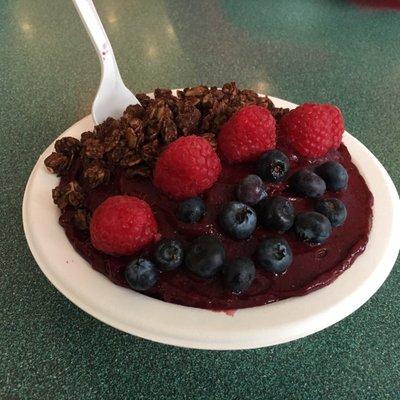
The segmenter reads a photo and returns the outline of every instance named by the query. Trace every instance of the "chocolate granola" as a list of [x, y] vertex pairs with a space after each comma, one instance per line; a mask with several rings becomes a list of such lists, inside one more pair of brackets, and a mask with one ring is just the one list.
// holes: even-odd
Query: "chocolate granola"
[[200, 135], [208, 140], [216, 148], [216, 136], [221, 125], [237, 110], [245, 105], [254, 104], [268, 108], [276, 118], [281, 118], [289, 109], [275, 108], [270, 99], [251, 90], [239, 90], [234, 82], [223, 84], [222, 90], [216, 87], [197, 86], [177, 91], [176, 97], [170, 89], [155, 89], [154, 100], [145, 94], [136, 95], [142, 105], [129, 105], [120, 119], [109, 118], [91, 131], [82, 133], [80, 140], [70, 137], [65, 137], [56, 141], [55, 151], [45, 159], [45, 164], [49, 171], [60, 176], [65, 176], [77, 165], [76, 161], [79, 157], [79, 167], [83, 170], [78, 174], [74, 174], [75, 180], [66, 183], [62, 181], [53, 191], [53, 199], [59, 208], [71, 207], [76, 209], [77, 225], [81, 229], [87, 229], [88, 211], [81, 208], [87, 191], [108, 182], [112, 173], [117, 169], [122, 168], [126, 170], [128, 176], [140, 176], [151, 177], [153, 166], [163, 148], [181, 136], [192, 134]]

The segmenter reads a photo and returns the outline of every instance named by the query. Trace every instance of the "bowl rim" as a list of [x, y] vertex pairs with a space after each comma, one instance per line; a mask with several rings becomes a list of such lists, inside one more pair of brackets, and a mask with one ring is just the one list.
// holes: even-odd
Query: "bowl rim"
[[[280, 344], [306, 336], [326, 328], [344, 318], [364, 304], [381, 286], [389, 274], [396, 260], [400, 245], [397, 239], [400, 235], [400, 200], [394, 184], [383, 166], [365, 146], [346, 131], [342, 140], [348, 148], [354, 163], [359, 169], [374, 196], [373, 219], [369, 240], [364, 253], [357, 258], [351, 267], [328, 286], [300, 297], [294, 297], [267, 305], [237, 310], [234, 314], [213, 311], [167, 303], [115, 285], [104, 276], [90, 267], [88, 263], [75, 252], [58, 223], [58, 208], [52, 203], [50, 194], [59, 179], [47, 171], [43, 163], [45, 157], [53, 151], [54, 142], [50, 144], [38, 159], [26, 185], [22, 208], [24, 232], [30, 249], [39, 267], [51, 283], [66, 297], [78, 307], [101, 321], [122, 331], [161, 343], [190, 348], [221, 350], [248, 349]], [[58, 137], [78, 135], [94, 126], [90, 114], [74, 124]], [[269, 96], [276, 106], [294, 108], [295, 104], [278, 98]]]

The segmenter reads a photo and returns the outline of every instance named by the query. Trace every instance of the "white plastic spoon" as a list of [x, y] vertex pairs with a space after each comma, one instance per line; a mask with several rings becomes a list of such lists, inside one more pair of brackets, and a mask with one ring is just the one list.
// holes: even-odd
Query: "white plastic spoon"
[[101, 71], [102, 73], [100, 85], [92, 106], [92, 116], [95, 124], [100, 124], [108, 117], [119, 118], [128, 105], [135, 104], [140, 104], [138, 100], [134, 95], [124, 84], [121, 77], [111, 45], [94, 5], [92, 0], [72, 0], [84, 24], [99, 57], [101, 64]]

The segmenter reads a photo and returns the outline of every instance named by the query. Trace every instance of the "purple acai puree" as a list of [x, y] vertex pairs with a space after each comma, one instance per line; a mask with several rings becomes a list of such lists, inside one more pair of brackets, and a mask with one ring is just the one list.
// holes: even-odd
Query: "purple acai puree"
[[[93, 211], [107, 197], [118, 194], [125, 194], [139, 197], [150, 204], [156, 216], [162, 237], [179, 238], [185, 246], [194, 238], [203, 234], [212, 234], [218, 236], [224, 245], [228, 260], [238, 257], [253, 257], [256, 249], [263, 238], [282, 235], [289, 243], [293, 252], [293, 263], [285, 273], [278, 275], [268, 272], [257, 266], [256, 278], [247, 292], [236, 296], [225, 289], [220, 276], [209, 279], [198, 278], [183, 267], [171, 272], [161, 272], [158, 284], [144, 294], [172, 303], [215, 310], [231, 310], [262, 305], [282, 299], [303, 295], [329, 284], [345, 271], [364, 250], [367, 244], [372, 218], [373, 197], [357, 168], [352, 162], [347, 148], [342, 144], [337, 151], [332, 151], [323, 159], [313, 161], [297, 157], [286, 148], [279, 148], [288, 155], [291, 165], [290, 174], [307, 165], [317, 164], [327, 160], [337, 160], [347, 169], [349, 180], [347, 191], [335, 193], [327, 192], [323, 197], [335, 197], [343, 201], [347, 208], [347, 219], [343, 225], [334, 229], [330, 238], [324, 244], [312, 246], [299, 241], [292, 231], [282, 234], [258, 227], [250, 239], [243, 241], [239, 241], [229, 238], [219, 229], [217, 218], [220, 208], [227, 202], [235, 199], [234, 192], [235, 186], [244, 176], [255, 172], [255, 164], [237, 165], [223, 165], [223, 171], [217, 183], [203, 195], [207, 210], [205, 217], [198, 224], [190, 225], [179, 222], [175, 216], [176, 202], [172, 201], [157, 190], [149, 179], [137, 177], [128, 178], [122, 170], [114, 172], [110, 182], [90, 191], [84, 205]], [[139, 255], [119, 257], [104, 254], [94, 249], [87, 234], [75, 229], [71, 219], [71, 211], [65, 208], [59, 220], [76, 251], [88, 261], [94, 269], [104, 274], [117, 285], [127, 286], [124, 277], [124, 269], [128, 262]], [[293, 202], [296, 213], [313, 209], [313, 200], [294, 197], [287, 187], [287, 183], [275, 185], [267, 185], [268, 196], [280, 195], [290, 198]], [[150, 256], [152, 249], [148, 247], [139, 254]]]

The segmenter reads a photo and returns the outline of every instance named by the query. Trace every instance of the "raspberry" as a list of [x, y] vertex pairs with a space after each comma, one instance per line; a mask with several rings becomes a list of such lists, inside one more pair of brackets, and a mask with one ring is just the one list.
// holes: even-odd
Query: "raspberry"
[[195, 196], [210, 188], [217, 181], [222, 169], [220, 161], [215, 151], [207, 140], [198, 136], [193, 135], [182, 137], [171, 143], [159, 157], [155, 166], [154, 173], [154, 185], [170, 197], [179, 200]]
[[91, 242], [95, 248], [105, 253], [117, 255], [126, 255], [134, 253], [149, 244], [158, 239], [158, 229], [156, 220], [150, 207], [145, 201], [135, 197], [123, 195], [119, 195], [110, 197], [100, 204], [93, 214], [90, 225]]
[[235, 113], [221, 128], [218, 138], [218, 149], [223, 158], [230, 163], [237, 163], [255, 160], [263, 153], [267, 150], [275, 148], [276, 142], [276, 125], [275, 120], [271, 113], [265, 108], [257, 105], [250, 105], [242, 108]]
[[287, 141], [301, 155], [307, 157], [322, 157], [332, 148], [338, 148], [341, 142], [344, 130], [344, 121], [340, 110], [335, 106], [328, 104], [305, 103], [293, 110], [283, 117], [280, 124], [282, 139]]

